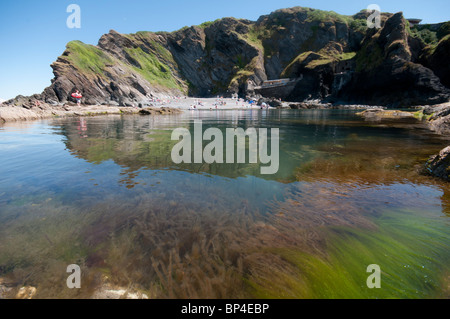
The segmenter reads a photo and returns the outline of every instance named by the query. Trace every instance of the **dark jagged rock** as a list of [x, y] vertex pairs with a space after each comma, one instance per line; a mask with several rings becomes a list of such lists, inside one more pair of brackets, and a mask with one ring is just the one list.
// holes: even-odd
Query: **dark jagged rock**
[[278, 99], [274, 98], [260, 98], [257, 103], [257, 104], [261, 106], [264, 103], [271, 107], [276, 108], [281, 108], [283, 107], [283, 103]]
[[[395, 14], [382, 13], [381, 29], [368, 29], [366, 23], [369, 13], [365, 10], [353, 16], [345, 16], [330, 12], [299, 7], [276, 11], [260, 17], [256, 22], [242, 19], [226, 18], [196, 26], [188, 27], [171, 33], [163, 32], [138, 32], [134, 34], [121, 34], [113, 30], [101, 37], [97, 46], [88, 45], [76, 40], [68, 43], [65, 52], [51, 65], [55, 76], [51, 85], [40, 94], [29, 98], [18, 97], [1, 105], [27, 106], [30, 99], [56, 105], [72, 102], [71, 93], [78, 89], [83, 95], [83, 104], [148, 107], [153, 99], [169, 96], [191, 95], [199, 97], [237, 94], [241, 97], [257, 99], [261, 96], [296, 102], [318, 99], [325, 102], [355, 103], [373, 105], [389, 105], [398, 107], [425, 104], [429, 105], [448, 101], [450, 96], [448, 63], [450, 39], [444, 37], [435, 49], [430, 49], [420, 39], [410, 36], [407, 24], [401, 13]], [[286, 87], [269, 89], [261, 87], [264, 81], [283, 77], [293, 79]], [[447, 24], [440, 24], [439, 32]]]
[[176, 114], [181, 112], [181, 111], [177, 109], [165, 108], [157, 108], [159, 109], [153, 108], [143, 108], [145, 109], [140, 109], [138, 113], [141, 115], [161, 115]]
[[194, 95], [207, 96], [228, 93], [238, 93], [242, 96], [245, 96], [248, 80], [259, 86], [266, 78], [264, 67], [264, 58], [262, 49], [248, 39], [250, 28], [254, 28], [251, 21], [226, 18], [215, 22], [204, 28], [194, 26], [168, 35], [169, 48], [178, 64], [184, 77], [189, 83], [189, 94]]
[[449, 61], [450, 53], [450, 36], [447, 36], [439, 42], [433, 53], [427, 58], [426, 65], [439, 77], [441, 81], [446, 87], [450, 88], [450, 65]]
[[426, 164], [425, 167], [426, 174], [427, 173], [445, 180], [450, 182], [450, 146], [441, 151], [438, 155], [432, 156]]
[[428, 106], [424, 107], [423, 111], [422, 111], [424, 115], [428, 118], [428, 124], [430, 128], [440, 134], [444, 134], [446, 135], [450, 134], [450, 102], [438, 105]]
[[446, 103], [450, 98], [450, 91], [441, 83], [439, 78], [429, 69], [420, 64], [412, 62], [413, 56], [408, 41], [408, 35], [406, 27], [406, 22], [400, 12], [387, 20], [383, 28], [377, 32], [366, 36], [362, 44], [362, 49], [356, 54], [356, 72], [346, 86], [337, 94], [339, 98], [356, 103], [385, 105], [393, 107], [403, 107], [428, 104]]

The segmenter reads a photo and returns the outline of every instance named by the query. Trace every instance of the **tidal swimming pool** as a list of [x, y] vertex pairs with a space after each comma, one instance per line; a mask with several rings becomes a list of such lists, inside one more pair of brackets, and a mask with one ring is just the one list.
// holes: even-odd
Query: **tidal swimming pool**
[[[109, 116], [57, 119], [0, 125], [0, 277], [12, 287], [36, 286], [36, 298], [88, 298], [107, 281], [111, 286], [128, 287], [144, 292], [151, 298], [449, 298], [449, 184], [418, 173], [427, 158], [448, 145], [449, 141], [422, 128], [400, 123], [372, 123], [363, 121], [352, 111], [330, 110], [271, 110], [215, 111], [193, 111], [171, 116]], [[261, 175], [261, 164], [174, 164], [170, 153], [177, 142], [170, 139], [173, 129], [184, 128], [194, 132], [194, 123], [201, 120], [204, 128], [279, 128], [279, 171], [273, 175]], [[71, 264], [79, 265], [82, 272], [82, 289], [68, 289], [66, 267]], [[369, 289], [367, 267], [374, 264], [381, 268], [381, 288]]]

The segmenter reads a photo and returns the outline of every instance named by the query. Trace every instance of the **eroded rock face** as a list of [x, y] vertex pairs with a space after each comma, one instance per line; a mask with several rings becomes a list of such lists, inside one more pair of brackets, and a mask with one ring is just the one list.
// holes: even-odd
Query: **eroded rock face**
[[65, 52], [52, 66], [55, 76], [52, 86], [44, 91], [44, 98], [48, 103], [56, 99], [62, 104], [70, 100], [71, 93], [78, 89], [84, 97], [83, 102], [87, 104], [115, 104], [123, 106], [135, 106], [148, 104], [151, 99], [165, 95], [182, 95], [186, 87], [184, 83], [180, 78], [177, 67], [167, 50], [163, 48], [159, 42], [159, 37], [151, 33], [136, 34], [132, 36], [124, 35], [112, 31], [100, 39], [98, 47], [90, 46], [77, 41], [69, 43]]
[[426, 63], [440, 79], [443, 85], [450, 88], [450, 65], [449, 61], [450, 53], [450, 36], [445, 37], [447, 38], [442, 39], [438, 45], [435, 50], [428, 59]]
[[[397, 13], [387, 20], [383, 28], [376, 32], [372, 30], [372, 34], [368, 34], [362, 43], [362, 49], [356, 54], [356, 70], [352, 79], [337, 95], [344, 100], [362, 104], [373, 104], [389, 106], [394, 108], [409, 106], [443, 103], [450, 99], [450, 90], [442, 84], [439, 77], [430, 69], [420, 64], [412, 62], [419, 53], [411, 50], [409, 38], [406, 27], [406, 22], [401, 13]], [[420, 50], [420, 45], [415, 47]]]
[[427, 120], [429, 128], [442, 135], [450, 133], [450, 102], [437, 105], [425, 106], [423, 109], [423, 113]]
[[[283, 90], [263, 92], [267, 98], [280, 98], [290, 101], [301, 101], [315, 99], [331, 102], [342, 102], [375, 105], [390, 105], [396, 107], [447, 102], [450, 96], [448, 63], [450, 40], [443, 40], [432, 54], [424, 55], [426, 48], [421, 40], [410, 36], [403, 14], [382, 14], [382, 29], [367, 29], [366, 22], [369, 13], [363, 11], [353, 16], [344, 16], [329, 12], [300, 7], [278, 10], [255, 21], [227, 18], [169, 33], [138, 32], [134, 34], [121, 34], [113, 30], [101, 37], [97, 46], [88, 45], [78, 41], [68, 43], [65, 51], [52, 65], [55, 77], [51, 85], [34, 98], [51, 105], [63, 104], [71, 100], [71, 93], [78, 89], [83, 95], [83, 103], [119, 106], [148, 106], [153, 99], [168, 96], [190, 95], [203, 97], [208, 96], [237, 94], [241, 97], [254, 97], [259, 93], [256, 88], [266, 80], [284, 77], [300, 79], [296, 85]], [[19, 98], [2, 105], [26, 105]]]
[[249, 39], [249, 34], [254, 26], [253, 22], [246, 20], [239, 20], [231, 18], [225, 18], [203, 28], [196, 26], [167, 35], [168, 47], [179, 67], [183, 76], [190, 84], [188, 94], [205, 96], [228, 93], [228, 94], [239, 93], [245, 97], [247, 81], [252, 81], [257, 86], [267, 79], [265, 72], [263, 50]]
[[432, 175], [443, 179], [450, 182], [450, 146], [441, 151], [439, 154], [432, 157], [430, 159], [425, 166], [426, 172]]

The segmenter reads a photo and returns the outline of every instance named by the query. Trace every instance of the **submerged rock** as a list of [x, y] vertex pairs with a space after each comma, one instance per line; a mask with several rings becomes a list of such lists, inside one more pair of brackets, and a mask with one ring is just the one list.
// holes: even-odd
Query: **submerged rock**
[[142, 115], [160, 115], [177, 114], [182, 112], [181, 110], [172, 108], [144, 108], [139, 110], [139, 114]]
[[0, 299], [9, 299], [12, 292], [13, 289], [4, 278], [0, 278]]
[[386, 120], [396, 120], [415, 119], [415, 117], [413, 113], [409, 112], [394, 110], [372, 109], [356, 114], [366, 119], [367, 120], [377, 121]]
[[37, 291], [38, 290], [34, 287], [29, 286], [25, 287], [20, 288], [16, 296], [16, 299], [31, 299], [36, 295]]
[[428, 161], [425, 166], [425, 169], [427, 173], [445, 180], [450, 182], [450, 146], [442, 150], [439, 154], [432, 157]]
[[110, 287], [101, 287], [103, 288], [93, 294], [92, 299], [149, 299], [147, 295], [139, 292], [130, 291], [130, 290], [124, 288], [120, 288], [114, 289]]
[[289, 107], [292, 109], [328, 109], [332, 108], [332, 105], [330, 104], [323, 104], [319, 102], [321, 101], [308, 101], [306, 102], [301, 102], [293, 103], [289, 103]]
[[92, 295], [91, 299], [149, 299], [148, 295], [137, 290], [129, 288], [118, 287], [114, 286], [109, 283], [109, 278], [103, 274], [102, 279], [103, 282], [100, 288], [96, 290], [94, 294]]

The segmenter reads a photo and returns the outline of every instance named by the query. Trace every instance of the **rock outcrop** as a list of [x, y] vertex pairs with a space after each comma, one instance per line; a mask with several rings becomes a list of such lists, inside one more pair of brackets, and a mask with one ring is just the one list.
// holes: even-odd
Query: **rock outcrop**
[[450, 146], [441, 151], [439, 154], [432, 157], [429, 160], [426, 164], [425, 167], [427, 173], [445, 180], [450, 182]]
[[336, 95], [344, 100], [364, 104], [373, 104], [390, 106], [395, 108], [447, 102], [450, 98], [450, 90], [443, 85], [437, 75], [430, 69], [420, 64], [414, 62], [414, 57], [419, 54], [411, 50], [407, 28], [407, 23], [400, 12], [389, 18], [380, 30], [372, 30], [367, 33], [360, 50], [356, 56], [356, 69], [353, 77], [341, 91]]
[[450, 87], [450, 65], [449, 61], [450, 53], [450, 34], [441, 40], [435, 49], [431, 49], [428, 53], [429, 55], [425, 61], [425, 65], [429, 67], [440, 79], [445, 86]]
[[427, 106], [423, 109], [423, 113], [426, 117], [430, 128], [440, 134], [445, 135], [450, 134], [450, 101], [449, 103], [445, 103], [438, 105], [431, 106]]
[[409, 121], [414, 122], [418, 121], [412, 112], [407, 112], [392, 110], [375, 109], [367, 110], [356, 114], [369, 121], [386, 121], [393, 120], [397, 122], [398, 120], [405, 121]]
[[179, 108], [162, 107], [154, 108], [149, 107], [141, 108], [115, 107], [110, 106], [92, 105], [79, 107], [70, 103], [63, 106], [54, 106], [44, 103], [40, 104], [29, 108], [28, 109], [28, 104], [23, 104], [27, 107], [12, 107], [8, 106], [4, 107], [0, 107], [0, 124], [7, 122], [22, 121], [33, 120], [57, 117], [97, 116], [98, 115], [118, 115], [129, 114], [152, 115], [165, 115], [178, 114], [182, 112]]
[[[281, 98], [288, 101], [322, 100], [326, 102], [355, 103], [374, 105], [408, 106], [422, 104], [434, 104], [448, 101], [450, 96], [448, 62], [450, 39], [444, 36], [437, 47], [427, 46], [422, 40], [412, 35], [407, 22], [401, 13], [393, 14], [383, 13], [381, 29], [368, 29], [366, 21], [370, 13], [363, 11], [353, 16], [345, 16], [330, 12], [299, 7], [275, 11], [254, 21], [241, 19], [225, 18], [172, 32], [138, 32], [134, 34], [121, 34], [113, 30], [101, 37], [97, 46], [89, 45], [76, 40], [68, 43], [65, 51], [52, 65], [55, 77], [42, 94], [33, 95], [32, 99], [54, 105], [63, 104], [71, 100], [71, 93], [78, 89], [83, 95], [83, 104], [121, 106], [151, 106], [152, 101], [163, 96], [174, 96], [187, 95], [200, 97], [237, 94], [242, 97], [254, 97]], [[264, 81], [283, 78], [295, 79], [294, 85], [283, 90], [258, 90]], [[9, 106], [24, 106], [23, 96], [3, 103]]]

